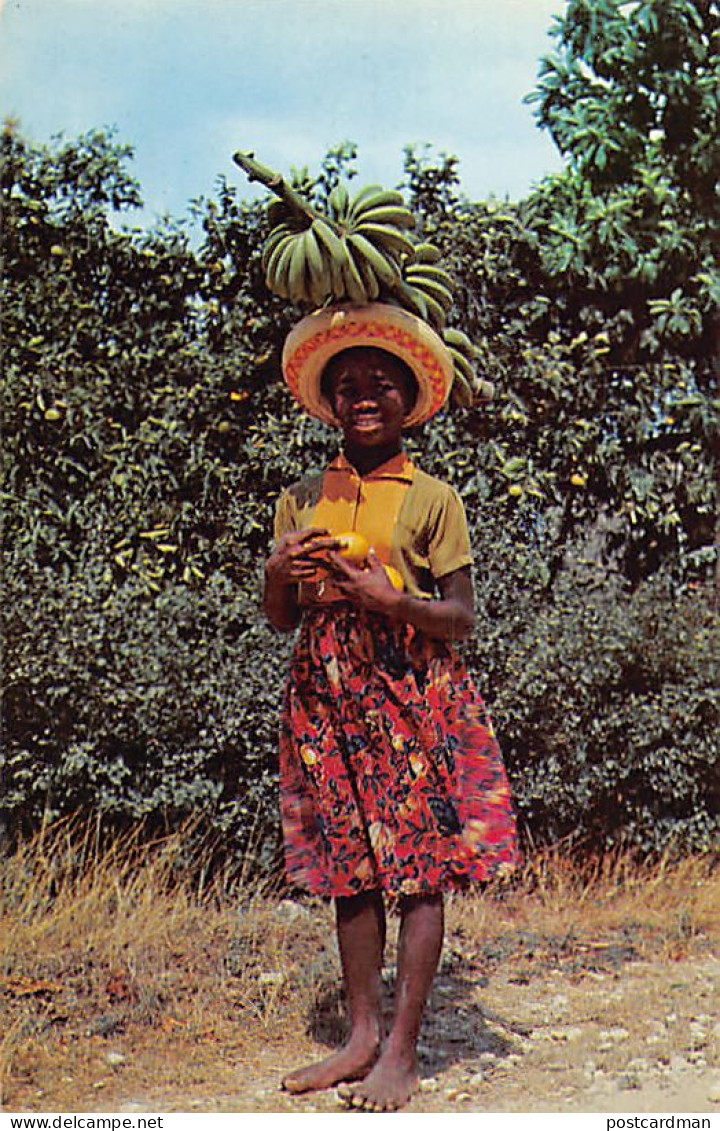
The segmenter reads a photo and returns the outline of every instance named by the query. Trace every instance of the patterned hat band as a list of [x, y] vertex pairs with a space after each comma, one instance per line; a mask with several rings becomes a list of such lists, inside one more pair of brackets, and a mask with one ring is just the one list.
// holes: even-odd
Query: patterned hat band
[[364, 305], [340, 305], [319, 310], [305, 317], [295, 326], [286, 339], [282, 359], [283, 376], [292, 394], [307, 412], [335, 428], [339, 425], [328, 402], [322, 397], [320, 385], [325, 365], [337, 354], [351, 347], [370, 347], [385, 350], [405, 362], [414, 373], [418, 386], [418, 398], [405, 423], [409, 426], [421, 423], [436, 413], [447, 400], [453, 378], [453, 360], [439, 335], [424, 321], [402, 308], [383, 303], [372, 303]]

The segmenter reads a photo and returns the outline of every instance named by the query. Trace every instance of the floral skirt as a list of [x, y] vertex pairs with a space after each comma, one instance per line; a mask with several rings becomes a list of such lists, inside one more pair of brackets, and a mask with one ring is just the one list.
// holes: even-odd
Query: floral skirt
[[517, 862], [515, 823], [504, 765], [485, 707], [455, 649], [406, 625], [397, 625], [343, 602], [306, 611], [297, 639], [283, 706], [280, 740], [280, 792], [287, 875], [292, 884], [320, 896], [341, 897], [380, 887], [392, 897], [436, 892], [470, 882], [509, 874]]

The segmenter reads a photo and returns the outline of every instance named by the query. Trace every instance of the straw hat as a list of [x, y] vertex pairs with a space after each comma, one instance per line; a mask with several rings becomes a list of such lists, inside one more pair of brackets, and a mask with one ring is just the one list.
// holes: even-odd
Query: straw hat
[[453, 361], [442, 339], [426, 322], [402, 308], [383, 303], [370, 303], [365, 305], [340, 305], [324, 308], [305, 317], [295, 326], [286, 339], [282, 359], [283, 376], [293, 395], [307, 412], [326, 423], [338, 426], [329, 404], [321, 395], [320, 384], [325, 365], [336, 354], [350, 347], [372, 347], [382, 349], [400, 358], [411, 368], [418, 382], [418, 398], [405, 424], [414, 425], [426, 420], [439, 410], [447, 399], [453, 379]]

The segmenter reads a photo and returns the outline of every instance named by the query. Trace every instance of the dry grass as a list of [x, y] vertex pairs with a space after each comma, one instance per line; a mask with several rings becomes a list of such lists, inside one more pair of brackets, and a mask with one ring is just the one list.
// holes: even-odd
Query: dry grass
[[[191, 847], [193, 830], [148, 843], [140, 831], [106, 842], [99, 826], [69, 822], [47, 829], [3, 862], [0, 906], [0, 1105], [40, 1110], [77, 1110], [88, 1107], [101, 1088], [109, 1103], [120, 1085], [107, 1053], [117, 1048], [135, 1065], [132, 1086], [139, 1090], [158, 1079], [159, 1065], [171, 1080], [173, 1060], [184, 1065], [185, 1082], [197, 1089], [217, 1087], [225, 1065], [251, 1062], [259, 1043], [277, 1044], [281, 1061], [283, 1040], [301, 1040], [310, 1014], [324, 1001], [330, 1025], [338, 1023], [337, 982], [331, 909], [315, 900], [295, 904], [255, 882], [250, 874], [209, 873]], [[709, 947], [720, 931], [720, 875], [706, 858], [644, 865], [623, 854], [580, 865], [560, 849], [537, 855], [511, 887], [448, 900], [448, 953], [470, 954], [481, 962], [581, 962], [622, 940], [632, 940], [632, 957], [678, 958]], [[126, 1070], [122, 1087], [132, 1085]]]
[[151, 1056], [164, 1044], [183, 1042], [209, 1048], [219, 1043], [240, 1053], [259, 1033], [270, 1034], [287, 1019], [287, 972], [302, 952], [297, 925], [277, 913], [278, 901], [266, 882], [255, 881], [241, 868], [208, 876], [192, 826], [170, 837], [148, 842], [141, 829], [107, 842], [99, 826], [68, 821], [43, 831], [3, 862], [0, 894], [0, 1105], [8, 1105], [37, 1083], [45, 1091], [74, 1093], [83, 1074], [83, 1054], [88, 1052], [87, 1076], [98, 1076], [98, 1057], [91, 1052], [128, 1035]]
[[523, 928], [542, 935], [590, 939], [631, 931], [645, 940], [648, 951], [657, 956], [676, 957], [680, 947], [687, 947], [693, 938], [717, 939], [720, 934], [720, 873], [713, 858], [704, 856], [675, 860], [668, 857], [657, 862], [646, 862], [627, 852], [608, 853], [596, 858], [576, 858], [563, 845], [542, 851], [531, 857], [511, 887], [491, 893], [488, 900], [480, 902], [483, 923], [477, 921], [477, 905], [469, 905], [475, 933], [495, 936], [512, 928]]

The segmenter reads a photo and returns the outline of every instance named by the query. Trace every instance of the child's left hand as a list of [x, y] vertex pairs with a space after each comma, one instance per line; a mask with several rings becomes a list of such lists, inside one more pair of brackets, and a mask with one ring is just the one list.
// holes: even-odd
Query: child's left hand
[[333, 571], [333, 582], [350, 600], [354, 600], [370, 611], [383, 613], [390, 616], [396, 609], [402, 596], [392, 585], [381, 562], [371, 549], [364, 567], [350, 562], [337, 553], [330, 554], [329, 558]]

